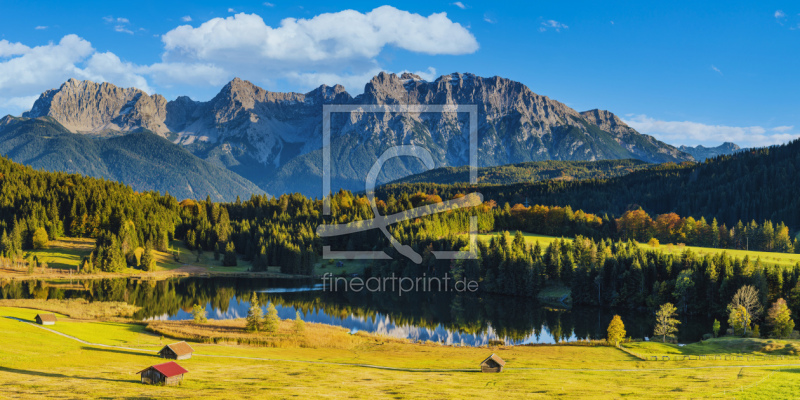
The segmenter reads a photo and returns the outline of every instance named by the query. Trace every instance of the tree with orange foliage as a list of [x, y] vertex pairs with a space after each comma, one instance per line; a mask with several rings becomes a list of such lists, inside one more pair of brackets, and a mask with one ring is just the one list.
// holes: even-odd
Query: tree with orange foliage
[[640, 208], [637, 210], [630, 210], [625, 212], [622, 217], [616, 220], [618, 229], [622, 238], [627, 239], [634, 239], [640, 242], [646, 242], [652, 237], [652, 233], [654, 222], [646, 212]]
[[681, 219], [676, 213], [670, 213], [658, 215], [655, 221], [655, 235], [661, 242], [668, 243], [674, 243], [676, 238], [676, 233], [679, 227]]

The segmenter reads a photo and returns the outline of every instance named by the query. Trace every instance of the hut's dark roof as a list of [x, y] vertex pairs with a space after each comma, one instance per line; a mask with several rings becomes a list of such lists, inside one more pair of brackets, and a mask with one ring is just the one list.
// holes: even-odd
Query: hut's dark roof
[[493, 354], [490, 356], [481, 363], [481, 365], [482, 365], [488, 362], [490, 359], [494, 361], [501, 366], [505, 366], [505, 361], [498, 356], [494, 354]]
[[53, 314], [37, 314], [37, 318], [38, 317], [44, 322], [56, 322], [56, 316]]
[[180, 356], [193, 353], [193, 349], [186, 342], [182, 341], [183, 342], [179, 342], [167, 345], [177, 356]]
[[168, 362], [166, 363], [160, 364], [149, 367], [137, 372], [137, 375], [152, 368], [158, 371], [166, 377], [170, 377], [187, 373], [189, 371], [174, 362]]

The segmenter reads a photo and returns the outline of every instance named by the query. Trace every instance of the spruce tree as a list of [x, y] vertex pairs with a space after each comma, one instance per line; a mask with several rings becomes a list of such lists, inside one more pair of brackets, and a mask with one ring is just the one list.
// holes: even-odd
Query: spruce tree
[[267, 314], [264, 321], [264, 331], [269, 332], [275, 332], [278, 330], [280, 322], [277, 311], [272, 302], [270, 302], [267, 310]]
[[246, 319], [246, 330], [250, 332], [258, 332], [262, 329], [263, 319], [263, 313], [258, 300], [257, 294], [253, 292], [250, 299], [250, 307]]
[[225, 248], [225, 253], [223, 259], [223, 266], [237, 266], [237, 257], [235, 249], [233, 242], [228, 242]]

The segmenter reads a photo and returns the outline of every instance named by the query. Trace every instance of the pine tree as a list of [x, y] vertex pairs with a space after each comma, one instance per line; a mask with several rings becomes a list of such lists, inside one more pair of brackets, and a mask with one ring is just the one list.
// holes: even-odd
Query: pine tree
[[207, 319], [205, 307], [204, 307], [199, 304], [195, 304], [193, 307], [192, 311], [192, 315], [195, 322], [198, 323], [202, 324], [207, 323]]
[[246, 330], [250, 332], [258, 332], [262, 329], [263, 319], [263, 313], [258, 300], [257, 294], [254, 291], [251, 296], [250, 303], [250, 307], [246, 319]]
[[146, 271], [151, 271], [155, 269], [156, 265], [156, 261], [154, 256], [152, 247], [149, 242], [147, 242], [144, 251], [140, 260], [141, 268]]
[[295, 333], [300, 334], [304, 332], [305, 332], [305, 322], [302, 320], [300, 311], [297, 311], [295, 320], [294, 325], [294, 329]]
[[280, 320], [278, 316], [278, 313], [273, 303], [270, 302], [267, 311], [267, 315], [264, 321], [264, 331], [269, 332], [275, 332], [279, 329]]
[[225, 248], [225, 253], [223, 259], [223, 266], [237, 266], [237, 257], [235, 249], [233, 242], [228, 242]]

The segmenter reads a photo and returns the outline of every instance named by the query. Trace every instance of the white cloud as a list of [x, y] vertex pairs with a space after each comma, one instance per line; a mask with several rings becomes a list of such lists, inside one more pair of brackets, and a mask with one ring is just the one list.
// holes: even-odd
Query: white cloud
[[264, 2], [263, 5], [269, 7], [273, 7], [276, 6], [272, 3], [268, 2]]
[[12, 44], [5, 41], [0, 41], [0, 53], [17, 56], [0, 63], [0, 90], [1, 96], [7, 98], [32, 95], [31, 88], [41, 88], [42, 84], [50, 86], [74, 76], [80, 70], [75, 66], [95, 51], [89, 42], [75, 35], [67, 35], [56, 44], [50, 44], [31, 48], [17, 43]]
[[259, 15], [242, 13], [224, 19], [216, 18], [206, 22], [196, 28], [186, 25], [178, 27], [168, 32], [162, 37], [168, 57], [175, 56], [207, 60], [211, 59], [222, 60], [233, 52], [254, 62], [275, 61], [328, 62], [334, 60], [356, 58], [371, 58], [377, 56], [383, 48], [390, 45], [410, 51], [431, 54], [467, 54], [478, 50], [478, 44], [473, 35], [462, 26], [449, 20], [445, 13], [435, 14], [425, 17], [388, 6], [383, 6], [365, 14], [350, 10], [328, 14], [322, 14], [310, 19], [284, 19], [278, 28], [267, 26]]
[[774, 17], [777, 19], [781, 19], [785, 17], [785, 13], [781, 10], [776, 10], [774, 14]]
[[[215, 18], [195, 27], [187, 25], [179, 26], [162, 36], [165, 49], [162, 59], [166, 62], [193, 63], [206, 63], [226, 70], [233, 76], [244, 76], [255, 81], [267, 81], [284, 78], [309, 84], [316, 79], [316, 84], [325, 83], [359, 82], [356, 88], [361, 87], [380, 67], [375, 59], [383, 49], [390, 46], [413, 52], [432, 55], [443, 54], [466, 54], [475, 52], [479, 45], [474, 36], [463, 26], [450, 20], [445, 13], [433, 14], [426, 17], [384, 5], [364, 14], [353, 10], [318, 15], [309, 19], [286, 18], [276, 27], [268, 26], [259, 15], [242, 13], [226, 18]], [[333, 82], [334, 77], [341, 81]]]
[[[467, 28], [450, 20], [445, 13], [424, 16], [384, 6], [365, 13], [350, 10], [321, 15], [308, 19], [285, 19], [276, 27], [267, 26], [261, 17], [242, 13], [226, 18], [215, 18], [195, 28], [189, 25], [179, 26], [162, 36], [164, 49], [160, 62], [144, 65], [128, 62], [110, 51], [97, 52], [90, 42], [73, 34], [65, 36], [57, 43], [31, 47], [24, 44], [0, 40], [0, 114], [25, 112], [37, 96], [45, 90], [58, 87], [69, 78], [105, 81], [124, 87], [137, 87], [150, 93], [177, 86], [183, 94], [187, 88], [217, 88], [236, 75], [263, 85], [269, 85], [277, 81], [288, 82], [298, 89], [310, 89], [322, 83], [346, 85], [355, 95], [370, 78], [382, 70], [378, 57], [385, 48], [392, 47], [423, 54], [468, 54], [478, 50], [478, 42]], [[114, 30], [129, 33], [138, 28], [131, 26], [129, 20], [119, 17], [107, 16], [102, 19]], [[434, 80], [435, 68], [415, 72], [427, 80]]]
[[0, 97], [0, 109], [20, 110], [20, 111], [24, 110], [27, 111], [33, 106], [34, 102], [38, 99], [39, 95], [34, 95], [30, 96], [24, 96], [20, 97], [4, 98]]
[[188, 16], [183, 16], [181, 19], [181, 21], [186, 22], [190, 22], [192, 21], [192, 17], [187, 15]]
[[483, 20], [486, 22], [491, 24], [495, 24], [497, 21], [497, 20], [491, 17], [487, 14], [484, 14]]
[[56, 44], [33, 47], [0, 39], [0, 115], [7, 113], [17, 114], [28, 110], [40, 93], [46, 90], [57, 87], [70, 78], [86, 79], [98, 82], [109, 82], [122, 87], [136, 87], [152, 94], [156, 91], [149, 83], [149, 79], [163, 87], [169, 87], [176, 84], [196, 85], [206, 83], [212, 85], [221, 85], [229, 78], [228, 73], [218, 67], [202, 63], [185, 64], [181, 63], [158, 63], [151, 65], [139, 65], [124, 61], [112, 52], [96, 52], [91, 43], [75, 35], [66, 35]]
[[560, 32], [562, 29], [566, 29], [570, 28], [567, 25], [551, 19], [546, 21], [542, 22], [540, 28], [538, 29], [542, 32], [544, 32], [550, 29], [552, 29], [556, 31], [556, 32]]
[[457, 2], [451, 3], [451, 4], [463, 10], [464, 9], [468, 8], [467, 7], [465, 4], [460, 1], [455, 1]]
[[33, 29], [38, 30], [45, 30], [49, 27], [47, 26], [43, 26], [39, 25], [41, 26], [37, 26]]
[[228, 8], [227, 11], [231, 13], [233, 13], [236, 11], [232, 8]]
[[788, 142], [800, 136], [800, 132], [794, 131], [794, 126], [781, 126], [770, 128], [758, 126], [741, 127], [720, 125], [709, 125], [701, 123], [688, 121], [669, 121], [657, 120], [644, 115], [634, 115], [623, 121], [641, 133], [650, 134], [668, 143], [677, 145], [684, 144], [704, 144], [717, 145], [723, 142], [733, 142], [743, 147], [764, 146]]
[[122, 33], [133, 34], [133, 31], [132, 31], [128, 29], [123, 25], [115, 25], [114, 28], [115, 31], [118, 32]]
[[712, 70], [716, 72], [721, 75], [723, 75], [722, 71], [720, 69], [713, 65], [710, 66], [711, 70]]
[[0, 41], [0, 58], [4, 58], [13, 56], [22, 55], [32, 50], [27, 46], [20, 43], [12, 43], [4, 39]]

